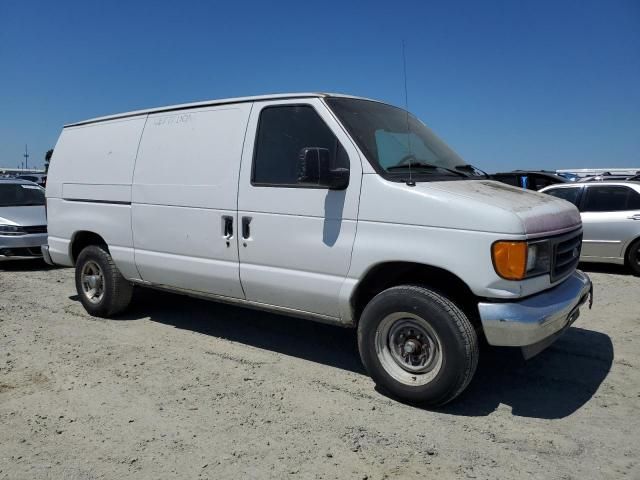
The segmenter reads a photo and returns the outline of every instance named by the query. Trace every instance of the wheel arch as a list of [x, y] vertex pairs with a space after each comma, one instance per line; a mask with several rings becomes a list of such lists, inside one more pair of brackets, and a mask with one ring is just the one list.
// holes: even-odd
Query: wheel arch
[[392, 287], [405, 284], [411, 284], [420, 285], [434, 290], [442, 294], [458, 305], [469, 317], [474, 326], [480, 326], [477, 304], [479, 300], [467, 284], [458, 276], [443, 268], [421, 263], [402, 261], [390, 261], [373, 265], [364, 275], [354, 288], [350, 298], [350, 305], [355, 325], [357, 324], [364, 309], [368, 302], [381, 292]]
[[82, 230], [74, 233], [71, 240], [69, 248], [70, 249], [69, 254], [74, 265], [81, 251], [88, 246], [93, 245], [99, 245], [105, 247], [108, 253], [109, 250], [107, 244], [102, 236], [92, 231]]

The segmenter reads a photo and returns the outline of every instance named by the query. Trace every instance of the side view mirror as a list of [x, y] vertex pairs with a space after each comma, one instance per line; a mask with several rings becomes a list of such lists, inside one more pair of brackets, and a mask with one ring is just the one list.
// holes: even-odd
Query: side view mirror
[[348, 185], [349, 181], [349, 168], [331, 168], [331, 155], [329, 150], [325, 148], [315, 147], [306, 147], [300, 150], [298, 168], [298, 178], [297, 182], [302, 185], [322, 187], [337, 190], [345, 189]]

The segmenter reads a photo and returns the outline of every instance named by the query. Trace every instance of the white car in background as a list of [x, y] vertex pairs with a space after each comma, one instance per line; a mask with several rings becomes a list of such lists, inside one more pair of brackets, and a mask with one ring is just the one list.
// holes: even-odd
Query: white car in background
[[0, 179], [0, 260], [15, 259], [42, 258], [41, 246], [47, 243], [47, 225], [45, 207], [45, 190], [33, 182], [16, 179]]
[[619, 182], [608, 182], [586, 182], [570, 183], [545, 187], [541, 192], [566, 200], [574, 204], [580, 210], [583, 226], [583, 244], [580, 261], [610, 263], [627, 265], [636, 275], [640, 275], [640, 182], [625, 181]]

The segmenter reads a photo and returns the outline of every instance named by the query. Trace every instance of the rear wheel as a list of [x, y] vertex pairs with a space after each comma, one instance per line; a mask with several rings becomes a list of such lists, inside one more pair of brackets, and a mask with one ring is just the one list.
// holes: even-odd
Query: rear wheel
[[464, 390], [475, 373], [479, 355], [477, 335], [471, 323], [463, 311], [447, 298], [429, 289], [417, 286], [397, 286], [384, 291], [371, 300], [363, 312], [358, 328], [358, 341], [361, 358], [368, 372], [377, 384], [403, 400], [434, 406], [444, 404], [452, 400]]
[[118, 314], [128, 307], [132, 297], [133, 287], [120, 273], [106, 247], [96, 245], [92, 245], [83, 249], [79, 255], [76, 264], [75, 278], [77, 292], [84, 307], [91, 315], [101, 317], [108, 317]]
[[640, 276], [640, 239], [637, 239], [630, 245], [627, 251], [626, 260], [629, 267], [635, 275]]

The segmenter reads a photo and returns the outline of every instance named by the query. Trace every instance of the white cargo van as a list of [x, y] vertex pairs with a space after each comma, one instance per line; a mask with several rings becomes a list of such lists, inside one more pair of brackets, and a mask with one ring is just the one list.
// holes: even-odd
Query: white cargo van
[[522, 347], [526, 357], [544, 349], [574, 321], [591, 291], [590, 278], [576, 269], [581, 247], [581, 220], [576, 207], [562, 200], [491, 181], [456, 155], [421, 122], [403, 110], [380, 102], [333, 94], [292, 94], [218, 100], [114, 115], [65, 126], [54, 151], [47, 184], [48, 244], [42, 251], [49, 263], [76, 267], [76, 285], [81, 301], [89, 314], [106, 317], [118, 314], [128, 306], [134, 285], [147, 286], [357, 328], [361, 359], [374, 381], [401, 399], [433, 405], [447, 403], [465, 389], [477, 368], [480, 338], [493, 345]]

